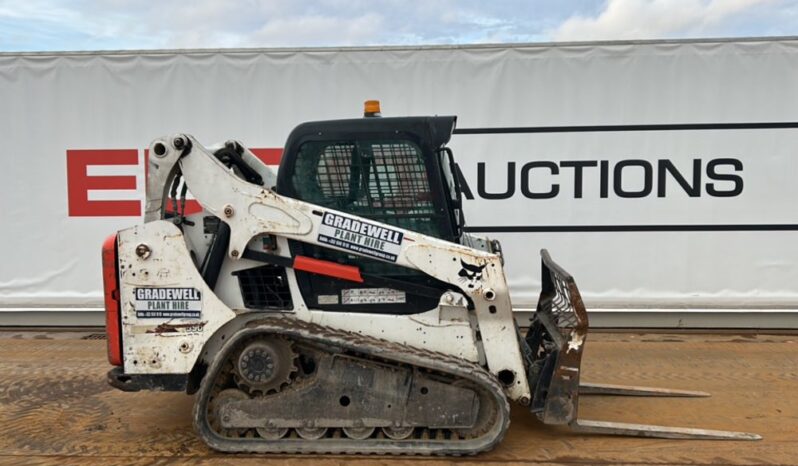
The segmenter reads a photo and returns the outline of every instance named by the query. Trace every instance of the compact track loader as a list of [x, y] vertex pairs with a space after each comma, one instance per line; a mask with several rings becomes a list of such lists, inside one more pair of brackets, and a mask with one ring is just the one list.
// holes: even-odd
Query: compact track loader
[[[200, 437], [214, 449], [230, 452], [337, 453], [464, 455], [488, 450], [500, 442], [508, 428], [510, 400], [527, 407], [545, 423], [566, 425], [583, 432], [673, 438], [758, 439], [754, 434], [582, 420], [578, 416], [579, 396], [595, 394], [675, 396], [700, 396], [704, 393], [580, 383], [580, 364], [588, 329], [587, 313], [573, 278], [542, 251], [542, 289], [535, 316], [524, 336], [515, 322], [503, 267], [499, 242], [465, 233], [461, 196], [452, 152], [446, 146], [455, 127], [456, 117], [373, 118], [302, 123], [290, 134], [277, 172], [236, 140], [208, 149], [186, 133], [157, 139], [149, 147], [145, 223], [114, 233], [102, 248], [111, 385], [125, 391], [160, 390], [195, 392], [194, 425]], [[190, 214], [188, 191], [202, 208]], [[367, 116], [380, 116], [372, 101]]]

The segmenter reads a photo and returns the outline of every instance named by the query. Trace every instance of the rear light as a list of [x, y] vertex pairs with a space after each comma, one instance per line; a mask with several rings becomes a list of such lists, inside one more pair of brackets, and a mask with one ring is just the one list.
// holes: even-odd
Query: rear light
[[106, 326], [108, 361], [113, 365], [118, 366], [122, 365], [121, 337], [120, 326], [120, 305], [117, 266], [117, 235], [113, 234], [104, 241], [102, 248], [102, 261]]

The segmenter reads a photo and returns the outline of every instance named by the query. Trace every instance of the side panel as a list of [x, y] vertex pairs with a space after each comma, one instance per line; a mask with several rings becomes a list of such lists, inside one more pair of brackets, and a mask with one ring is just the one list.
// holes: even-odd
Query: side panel
[[[119, 263], [124, 367], [127, 374], [184, 374], [190, 371], [199, 357], [205, 343], [211, 339], [215, 332], [238, 315], [253, 315], [252, 311], [228, 309], [206, 285], [191, 260], [183, 236], [177, 227], [166, 221], [155, 221], [119, 232]], [[289, 313], [297, 318], [341, 329], [411, 345], [477, 362], [479, 358], [472, 328], [463, 304], [453, 299], [448, 305], [410, 318], [386, 315], [331, 313], [310, 310], [297, 298], [294, 313]], [[289, 270], [292, 293], [298, 297], [293, 271]], [[142, 244], [148, 253], [140, 255], [136, 252]], [[175, 306], [185, 317], [175, 317]], [[287, 250], [283, 239], [281, 247]]]
[[119, 232], [119, 260], [120, 294], [122, 316], [123, 352], [125, 372], [129, 374], [184, 374], [190, 371], [200, 354], [204, 344], [216, 330], [235, 316], [207, 287], [191, 261], [183, 235], [177, 227], [167, 221], [155, 221], [128, 229]]

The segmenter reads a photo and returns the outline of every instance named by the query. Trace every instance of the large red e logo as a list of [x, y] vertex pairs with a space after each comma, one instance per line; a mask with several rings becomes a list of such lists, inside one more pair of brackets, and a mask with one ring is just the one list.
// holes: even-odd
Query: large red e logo
[[101, 150], [67, 150], [68, 216], [141, 216], [141, 202], [137, 200], [89, 200], [88, 190], [136, 190], [136, 177], [131, 175], [123, 176], [90, 176], [87, 172], [88, 165], [139, 165], [137, 149], [103, 149]]

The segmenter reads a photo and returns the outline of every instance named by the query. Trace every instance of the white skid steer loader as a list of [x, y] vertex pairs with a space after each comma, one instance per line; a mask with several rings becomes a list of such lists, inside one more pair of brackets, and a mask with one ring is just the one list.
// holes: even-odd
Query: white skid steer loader
[[[509, 425], [509, 400], [526, 406], [545, 423], [568, 425], [576, 431], [652, 437], [751, 440], [759, 436], [742, 433], [582, 420], [577, 417], [579, 396], [593, 394], [674, 396], [700, 396], [704, 393], [580, 383], [580, 364], [588, 329], [587, 313], [573, 278], [542, 251], [542, 292], [528, 332], [523, 337], [514, 320], [499, 242], [465, 233], [461, 196], [452, 153], [446, 146], [455, 127], [456, 117], [408, 117], [336, 120], [300, 124], [289, 137], [277, 173], [236, 140], [208, 149], [186, 133], [157, 139], [149, 147], [145, 223], [112, 234], [102, 247], [111, 385], [125, 391], [168, 390], [195, 393], [194, 424], [199, 436], [212, 448], [228, 452], [349, 453], [464, 455], [488, 450], [501, 441]], [[188, 190], [202, 208], [193, 214], [186, 208]], [[366, 116], [379, 116], [379, 108], [370, 108]]]

